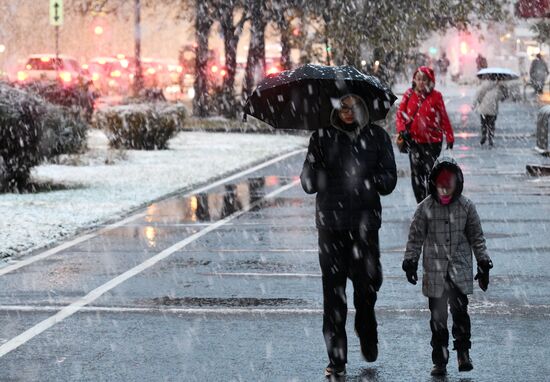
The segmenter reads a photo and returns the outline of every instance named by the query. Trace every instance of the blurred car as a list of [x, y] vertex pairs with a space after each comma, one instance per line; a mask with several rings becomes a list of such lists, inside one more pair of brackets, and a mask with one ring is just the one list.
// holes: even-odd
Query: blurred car
[[173, 59], [165, 59], [143, 58], [142, 63], [145, 88], [164, 88], [179, 84], [179, 79], [183, 70], [182, 66], [178, 64], [177, 60]]
[[87, 64], [83, 65], [83, 69], [87, 71], [93, 83], [95, 89], [102, 95], [124, 95], [128, 93], [130, 89], [133, 77], [133, 72], [128, 63], [128, 59], [125, 66], [121, 59], [110, 57], [97, 57], [90, 60]]
[[[195, 76], [196, 54], [196, 44], [187, 44], [182, 46], [179, 53], [179, 64], [182, 69], [180, 76], [180, 83], [183, 89], [191, 89]], [[208, 81], [210, 87], [218, 87], [222, 86], [223, 80], [227, 73], [226, 68], [220, 63], [219, 54], [215, 49], [209, 49], [208, 54], [207, 69]]]
[[65, 55], [56, 56], [55, 54], [35, 54], [29, 56], [23, 68], [17, 72], [17, 82], [21, 84], [44, 81], [60, 81], [63, 85], [72, 86], [79, 83], [86, 82], [89, 80], [82, 71], [78, 62], [75, 58]]

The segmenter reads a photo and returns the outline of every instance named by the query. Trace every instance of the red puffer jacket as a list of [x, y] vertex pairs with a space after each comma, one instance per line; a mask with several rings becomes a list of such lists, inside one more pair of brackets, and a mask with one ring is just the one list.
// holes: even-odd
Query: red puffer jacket
[[[454, 143], [454, 134], [445, 107], [442, 95], [439, 91], [433, 90], [425, 96], [417, 94], [412, 88], [406, 91], [400, 104], [396, 118], [396, 129], [398, 133], [406, 130], [407, 124], [412, 139], [418, 143], [436, 143], [443, 141], [443, 133], [445, 133], [447, 143]], [[431, 73], [427, 73], [431, 80], [435, 80], [433, 73], [428, 67], [423, 72], [431, 71]]]

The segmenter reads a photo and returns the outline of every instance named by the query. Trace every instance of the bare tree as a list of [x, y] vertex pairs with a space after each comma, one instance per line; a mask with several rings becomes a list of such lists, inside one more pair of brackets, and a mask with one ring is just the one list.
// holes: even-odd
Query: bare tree
[[262, 78], [265, 72], [265, 31], [267, 24], [268, 16], [267, 18], [265, 2], [261, 0], [248, 0], [248, 6], [250, 14], [251, 26], [250, 31], [251, 34], [246, 67], [243, 89], [243, 94], [245, 97], [251, 94], [255, 85], [255, 81], [258, 73]]
[[195, 34], [197, 47], [196, 50], [195, 73], [195, 80], [194, 84], [195, 96], [193, 100], [193, 114], [199, 117], [205, 117], [209, 115], [208, 100], [209, 100], [208, 89], [208, 77], [207, 68], [209, 52], [208, 45], [209, 35], [213, 20], [212, 13], [209, 8], [209, 2], [199, 0], [195, 2]]
[[[216, 18], [220, 23], [220, 27], [223, 35], [224, 41], [225, 67], [226, 73], [223, 79], [223, 83], [219, 100], [220, 104], [219, 109], [224, 116], [231, 118], [235, 117], [237, 113], [236, 101], [234, 91], [236, 70], [237, 62], [236, 58], [237, 54], [237, 46], [245, 23], [248, 19], [247, 10], [247, 4], [241, 0], [220, 0], [217, 7]], [[242, 9], [239, 19], [235, 24], [234, 15], [238, 8]]]

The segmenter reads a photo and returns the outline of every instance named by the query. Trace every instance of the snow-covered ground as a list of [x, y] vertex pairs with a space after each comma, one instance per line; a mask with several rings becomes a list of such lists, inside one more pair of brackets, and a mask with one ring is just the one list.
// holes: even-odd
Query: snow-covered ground
[[106, 138], [102, 132], [93, 129], [89, 138], [89, 152], [78, 157], [65, 158], [60, 164], [48, 164], [36, 167], [33, 171], [33, 180], [61, 186], [62, 190], [29, 194], [0, 194], [0, 229], [2, 236], [0, 243], [0, 257], [18, 255], [48, 245], [72, 235], [81, 230], [121, 216], [151, 200], [249, 165], [262, 159], [274, 156], [307, 145], [306, 138], [294, 136], [274, 135], [183, 132], [170, 141], [170, 150], [160, 151], [130, 151], [120, 152], [108, 150]]

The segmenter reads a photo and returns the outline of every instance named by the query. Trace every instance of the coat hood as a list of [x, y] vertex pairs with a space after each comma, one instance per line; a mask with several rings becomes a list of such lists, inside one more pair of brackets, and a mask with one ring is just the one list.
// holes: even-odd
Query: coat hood
[[433, 69], [427, 66], [419, 66], [421, 67], [417, 68], [413, 75], [413, 80], [417, 73], [420, 72], [425, 73], [429, 80], [435, 84], [435, 74]]
[[[359, 133], [369, 122], [369, 112], [367, 106], [365, 102], [360, 96], [353, 94], [348, 94], [341, 97], [337, 102], [337, 106], [333, 108], [330, 118], [331, 125], [337, 129], [349, 135], [354, 139]], [[343, 128], [343, 123], [340, 118], [338, 114], [339, 106], [344, 98], [348, 97], [353, 97], [361, 109], [360, 113], [360, 117], [357, 122], [357, 126], [354, 131], [350, 131]]]
[[438, 196], [436, 186], [436, 179], [439, 174], [443, 169], [447, 169], [455, 174], [457, 182], [455, 191], [453, 195], [452, 201], [456, 200], [462, 194], [463, 188], [463, 184], [464, 180], [462, 170], [454, 159], [449, 157], [440, 157], [435, 163], [430, 174], [429, 179], [429, 192], [432, 197], [436, 200], [438, 200]]

